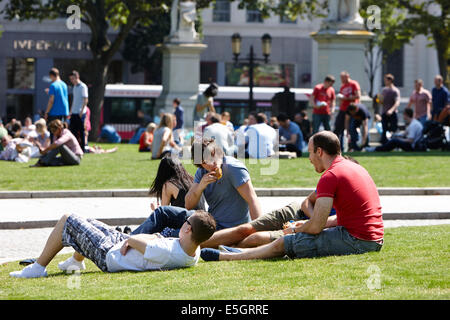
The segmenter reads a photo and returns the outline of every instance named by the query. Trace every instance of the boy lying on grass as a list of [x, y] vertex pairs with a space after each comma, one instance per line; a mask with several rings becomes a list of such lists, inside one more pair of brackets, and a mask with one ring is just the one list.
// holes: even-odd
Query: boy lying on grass
[[[30, 265], [19, 271], [11, 272], [10, 276], [20, 278], [35, 278], [47, 276], [46, 267], [59, 251], [65, 246], [71, 246], [78, 253], [91, 260], [104, 272], [159, 270], [193, 266], [198, 262], [200, 254], [199, 244], [210, 238], [216, 228], [215, 220], [208, 212], [198, 210], [188, 217], [180, 229], [179, 238], [164, 238], [157, 234], [139, 234], [131, 236], [120, 232], [95, 219], [86, 219], [73, 214], [63, 216], [58, 222], [49, 237], [43, 251], [35, 263]], [[60, 263], [58, 267], [64, 271], [68, 270]], [[70, 263], [73, 272], [77, 263]], [[79, 269], [84, 269], [84, 264], [79, 262]]]

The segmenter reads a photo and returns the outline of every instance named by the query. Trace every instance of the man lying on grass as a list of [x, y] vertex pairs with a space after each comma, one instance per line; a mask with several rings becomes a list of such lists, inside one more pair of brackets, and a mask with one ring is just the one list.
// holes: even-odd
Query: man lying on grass
[[[380, 201], [376, 186], [369, 174], [363, 167], [341, 156], [339, 139], [335, 134], [329, 131], [323, 131], [311, 136], [308, 145], [309, 158], [317, 173], [323, 173], [317, 185], [317, 193], [315, 202], [310, 204], [312, 212], [311, 219], [296, 227], [287, 229], [292, 232], [271, 243], [252, 249], [230, 249], [237, 252], [221, 252], [215, 249], [208, 248], [202, 249], [201, 257], [205, 260], [241, 260], [270, 258], [287, 255], [298, 258], [336, 255], [359, 254], [367, 252], [381, 250], [384, 232]], [[332, 207], [336, 209], [336, 218], [332, 226], [330, 223], [329, 215]]]
[[[87, 219], [74, 215], [64, 215], [58, 222], [49, 237], [43, 251], [35, 263], [30, 265], [19, 271], [11, 272], [9, 276], [21, 278], [35, 278], [47, 276], [46, 267], [59, 251], [65, 246], [71, 246], [81, 255], [90, 259], [104, 272], [159, 270], [193, 266], [198, 262], [200, 254], [199, 244], [206, 240], [214, 233], [216, 226], [215, 219], [208, 213], [198, 209], [194, 214], [188, 217], [180, 229], [179, 238], [164, 238], [156, 234], [141, 234], [130, 236], [120, 232], [94, 219]], [[78, 263], [74, 262], [58, 266], [61, 270], [68, 270], [64, 267], [70, 265], [72, 272]], [[79, 269], [84, 269], [83, 261], [78, 261]]]

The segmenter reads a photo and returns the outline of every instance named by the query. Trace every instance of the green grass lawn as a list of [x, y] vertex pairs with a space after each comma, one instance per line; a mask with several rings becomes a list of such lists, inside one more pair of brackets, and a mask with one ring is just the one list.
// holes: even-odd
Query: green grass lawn
[[[98, 155], [88, 154], [83, 158], [81, 166], [44, 168], [29, 168], [29, 164], [34, 164], [35, 159], [26, 164], [4, 161], [0, 161], [0, 190], [50, 190], [133, 189], [148, 188], [155, 176], [159, 161], [149, 160], [151, 154], [137, 152], [137, 145], [120, 144], [118, 152], [111, 154]], [[402, 152], [380, 153], [355, 153], [349, 154], [356, 159], [369, 171], [378, 187], [450, 187], [450, 152], [433, 151], [426, 153], [406, 153]], [[306, 155], [304, 157], [290, 160], [284, 159], [274, 162], [276, 174], [264, 175], [263, 170], [268, 168], [269, 164], [246, 162], [255, 187], [315, 187], [320, 176], [315, 172]], [[188, 161], [186, 165], [187, 170], [193, 174], [197, 168]], [[113, 145], [101, 144], [107, 149]]]
[[[449, 248], [450, 238], [450, 225], [421, 227], [404, 227], [386, 230], [384, 247], [380, 252], [360, 255], [290, 260], [281, 259], [227, 262], [201, 262], [195, 268], [140, 273], [126, 272], [110, 274], [100, 272], [93, 263], [87, 260], [87, 269], [78, 278], [62, 274], [57, 268], [57, 263], [65, 259], [67, 255], [58, 256], [48, 267], [49, 277], [38, 279], [15, 279], [9, 277], [9, 272], [20, 269], [16, 262], [0, 266], [0, 299], [162, 299], [166, 300], [177, 299], [381, 299], [450, 299], [450, 277], [448, 273], [450, 266]], [[380, 268], [380, 289], [369, 290], [366, 282], [371, 275], [370, 268]], [[70, 288], [79, 283], [79, 289]]]

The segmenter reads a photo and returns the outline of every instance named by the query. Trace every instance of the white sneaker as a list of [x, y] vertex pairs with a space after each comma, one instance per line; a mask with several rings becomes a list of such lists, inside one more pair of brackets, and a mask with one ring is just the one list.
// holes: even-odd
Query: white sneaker
[[58, 264], [58, 268], [63, 271], [67, 271], [84, 270], [86, 269], [84, 261], [82, 261], [80, 262], [73, 258], [73, 256]]
[[47, 273], [46, 268], [41, 266], [36, 263], [34, 263], [22, 269], [24, 270], [11, 272], [10, 275], [11, 277], [20, 278], [35, 278], [46, 277]]

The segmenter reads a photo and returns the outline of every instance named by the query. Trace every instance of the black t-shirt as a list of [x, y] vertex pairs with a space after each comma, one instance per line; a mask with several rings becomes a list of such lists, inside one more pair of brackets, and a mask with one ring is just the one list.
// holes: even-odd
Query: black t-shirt
[[307, 119], [303, 119], [302, 122], [296, 122], [300, 128], [301, 129], [304, 140], [304, 141], [308, 142], [310, 133], [311, 131], [311, 122]]
[[348, 115], [356, 120], [363, 121], [371, 118], [370, 114], [366, 106], [363, 104], [358, 103], [358, 104], [355, 105], [359, 108], [358, 109], [355, 115], [352, 116], [348, 110], [346, 112]]

